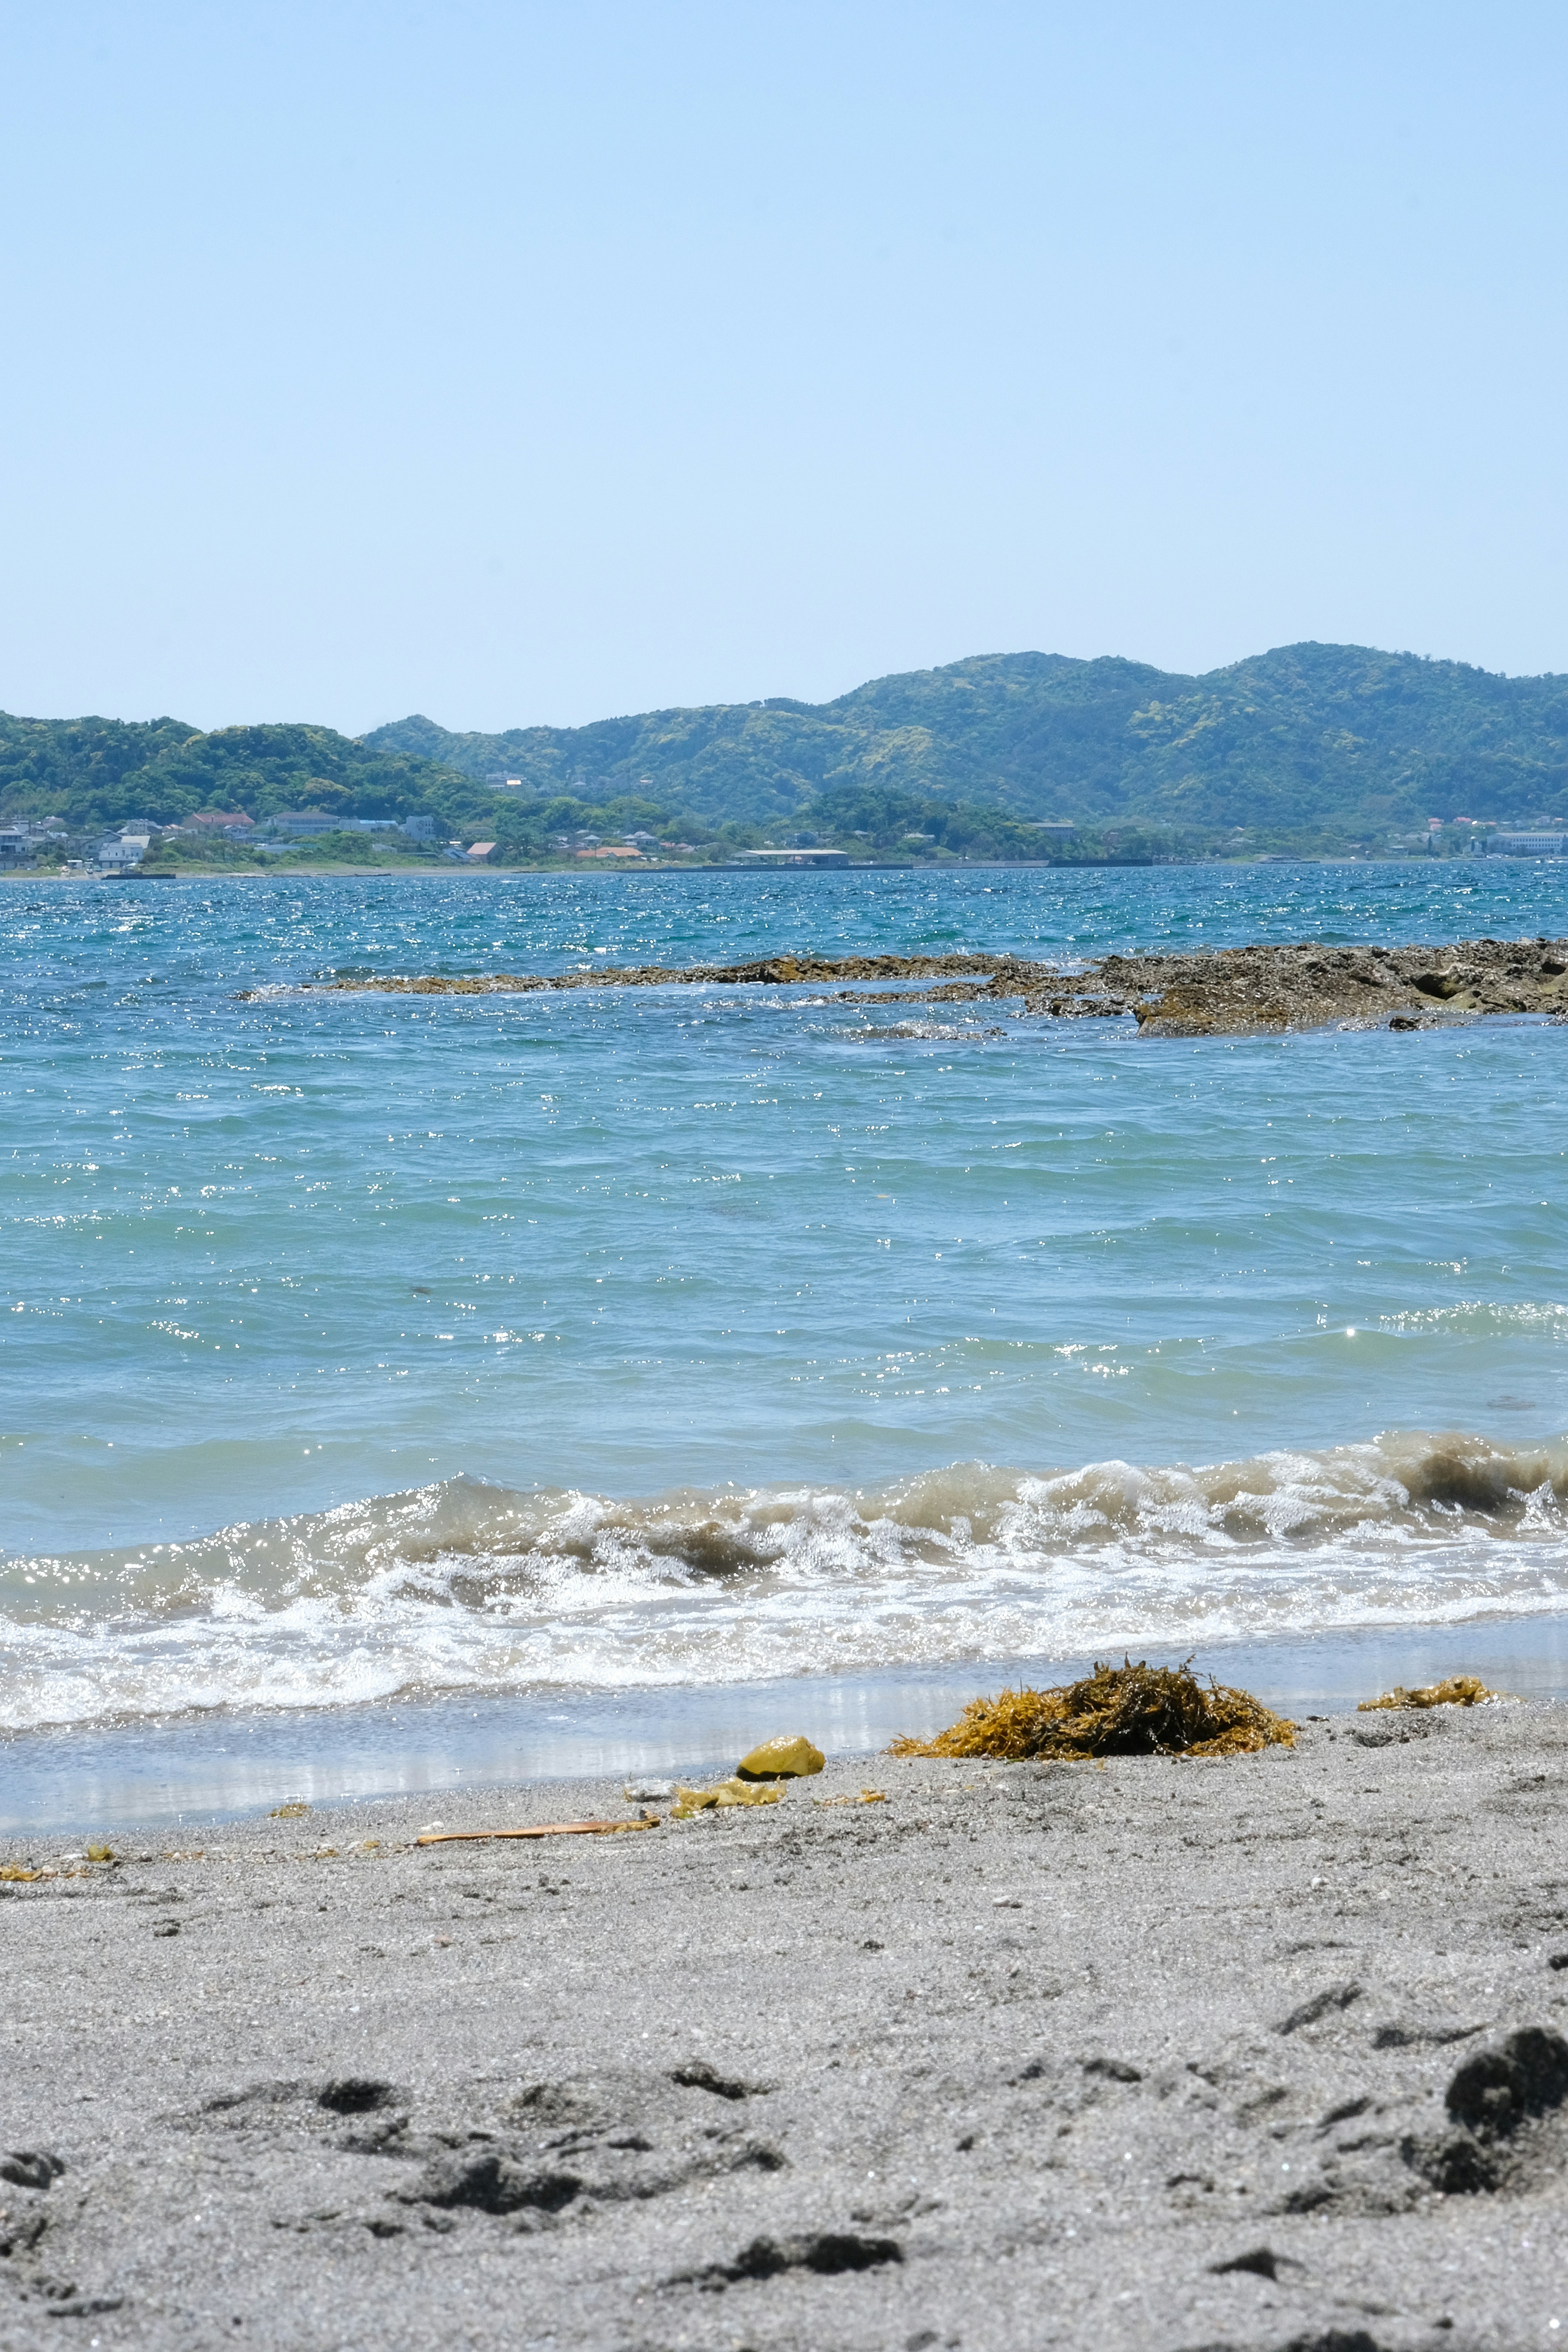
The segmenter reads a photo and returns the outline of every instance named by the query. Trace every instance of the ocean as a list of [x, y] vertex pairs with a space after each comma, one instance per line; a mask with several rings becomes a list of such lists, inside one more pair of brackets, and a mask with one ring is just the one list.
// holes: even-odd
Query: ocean
[[767, 954], [1011, 950], [1047, 959], [1275, 940], [1405, 942], [1568, 933], [1568, 865], [1417, 860], [1223, 867], [296, 878], [4, 886], [0, 1315], [0, 1727], [10, 1819], [105, 1808], [142, 1769], [189, 1805], [328, 1785], [351, 1754], [362, 1785], [488, 1769], [619, 1719], [639, 1757], [682, 1746], [659, 1725], [745, 1721], [751, 1691], [776, 1716], [879, 1692], [861, 1728], [1091, 1654], [1306, 1655], [1313, 1643], [1373, 1642], [1380, 1667], [1483, 1640], [1516, 1664], [1552, 1656], [1568, 1610], [1564, 1029], [1526, 1019], [1446, 1030], [1190, 1041], [1140, 1040], [1131, 1023], [1013, 1019], [993, 1005], [878, 1003], [875, 987], [680, 988], [456, 999], [321, 992], [331, 976], [737, 961]]

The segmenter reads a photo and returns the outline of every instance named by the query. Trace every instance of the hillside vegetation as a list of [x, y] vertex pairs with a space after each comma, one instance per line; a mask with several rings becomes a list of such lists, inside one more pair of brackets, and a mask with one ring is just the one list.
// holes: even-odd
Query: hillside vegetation
[[138, 724], [92, 718], [61, 722], [0, 717], [0, 812], [9, 816], [58, 813], [75, 829], [106, 828], [137, 817], [170, 824], [201, 810], [239, 811], [257, 819], [309, 807], [348, 817], [402, 817], [448, 805], [452, 815], [489, 809], [491, 796], [450, 765], [339, 735], [330, 729], [301, 724], [234, 727], [205, 734], [172, 719]]
[[1527, 817], [1568, 814], [1568, 676], [1510, 679], [1463, 665], [1359, 648], [1304, 643], [1196, 677], [1111, 657], [1086, 662], [1034, 653], [985, 656], [874, 681], [822, 706], [785, 700], [656, 712], [572, 729], [531, 728], [497, 735], [453, 734], [417, 716], [378, 730], [366, 741], [439, 760], [475, 776], [501, 770], [544, 792], [650, 791], [717, 819], [800, 817], [821, 793], [856, 793], [868, 787], [993, 804], [1017, 819], [1142, 820], [1159, 825], [1288, 828], [1414, 824], [1431, 816]]
[[[1435, 816], [1568, 824], [1568, 677], [1508, 678], [1466, 666], [1360, 648], [1301, 644], [1194, 678], [1116, 658], [1083, 662], [1033, 653], [986, 656], [873, 681], [821, 706], [784, 699], [640, 714], [574, 729], [529, 728], [495, 735], [453, 732], [416, 715], [355, 740], [305, 723], [237, 727], [204, 733], [174, 720], [0, 719], [0, 820], [57, 813], [80, 835], [142, 817], [167, 825], [205, 809], [238, 810], [259, 821], [290, 809], [324, 810], [349, 819], [433, 815], [441, 839], [495, 838], [503, 860], [531, 862], [570, 855], [574, 834], [645, 832], [710, 856], [805, 833], [868, 855], [1141, 858], [1219, 846], [1243, 828], [1257, 845], [1300, 845], [1364, 838], [1376, 846]], [[1070, 819], [1077, 834], [1042, 835], [1029, 826]], [[521, 779], [521, 792], [496, 791], [496, 774]], [[258, 855], [213, 845], [217, 858]]]

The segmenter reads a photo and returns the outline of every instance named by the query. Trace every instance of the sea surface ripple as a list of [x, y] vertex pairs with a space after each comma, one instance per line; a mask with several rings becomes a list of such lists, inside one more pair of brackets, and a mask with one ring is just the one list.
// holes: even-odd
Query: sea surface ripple
[[310, 992], [334, 973], [589, 970], [596, 962], [731, 962], [783, 951], [1005, 951], [1062, 957], [1271, 940], [1406, 942], [1568, 932], [1568, 866], [1482, 860], [1202, 868], [484, 877], [5, 885], [0, 891], [0, 1306], [4, 1370], [0, 1727], [170, 1715], [195, 1706], [331, 1705], [434, 1689], [621, 1688], [1562, 1610], [1565, 1579], [1563, 1029], [1522, 1020], [1439, 1031], [1155, 1042], [1119, 1022], [1031, 1023], [985, 1006], [882, 1004], [805, 986], [437, 999]]

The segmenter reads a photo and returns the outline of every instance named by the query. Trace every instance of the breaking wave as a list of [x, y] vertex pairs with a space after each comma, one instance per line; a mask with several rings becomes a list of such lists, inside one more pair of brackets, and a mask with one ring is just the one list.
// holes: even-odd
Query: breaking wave
[[466, 1477], [300, 1517], [233, 1527], [195, 1542], [8, 1560], [0, 1570], [0, 1727], [14, 1728], [228, 1706], [331, 1706], [432, 1689], [559, 1687], [604, 1690], [1165, 1644], [1558, 1610], [1568, 1601], [1568, 1440], [1511, 1446], [1461, 1433], [1399, 1432], [1363, 1444], [1196, 1466], [1141, 1467], [1120, 1460], [1035, 1473], [962, 1463], [868, 1490], [800, 1485], [623, 1501], [563, 1490], [520, 1493]]

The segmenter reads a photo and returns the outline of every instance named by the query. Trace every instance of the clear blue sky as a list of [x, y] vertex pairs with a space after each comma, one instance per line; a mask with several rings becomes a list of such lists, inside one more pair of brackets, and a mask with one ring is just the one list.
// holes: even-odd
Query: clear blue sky
[[780, 0], [1, 0], [0, 707], [35, 714], [317, 719], [353, 732], [417, 709], [453, 727], [568, 722], [662, 704], [837, 693], [872, 675], [1026, 646], [1201, 670], [1303, 636], [1411, 648], [1515, 672], [1568, 668], [1566, 12], [1559, 5], [1110, 5]]

